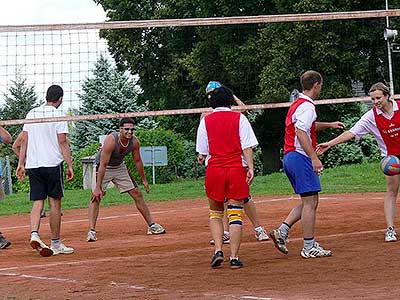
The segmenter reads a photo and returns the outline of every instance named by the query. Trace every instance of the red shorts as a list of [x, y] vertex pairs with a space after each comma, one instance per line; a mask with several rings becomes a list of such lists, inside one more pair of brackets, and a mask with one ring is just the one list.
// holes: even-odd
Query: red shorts
[[210, 167], [206, 167], [205, 188], [207, 197], [211, 199], [216, 201], [223, 202], [225, 198], [231, 199], [240, 200], [247, 198], [250, 194], [249, 186], [246, 182], [247, 173], [247, 169], [243, 167], [230, 168]]

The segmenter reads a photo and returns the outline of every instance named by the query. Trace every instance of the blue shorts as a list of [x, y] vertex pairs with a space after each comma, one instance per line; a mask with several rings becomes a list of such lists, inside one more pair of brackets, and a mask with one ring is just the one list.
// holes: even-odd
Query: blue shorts
[[313, 169], [311, 160], [309, 157], [299, 153], [295, 151], [292, 151], [284, 155], [283, 160], [283, 167], [284, 171], [290, 182], [296, 194], [312, 193], [314, 192], [316, 193], [321, 191], [320, 179], [315, 173]]

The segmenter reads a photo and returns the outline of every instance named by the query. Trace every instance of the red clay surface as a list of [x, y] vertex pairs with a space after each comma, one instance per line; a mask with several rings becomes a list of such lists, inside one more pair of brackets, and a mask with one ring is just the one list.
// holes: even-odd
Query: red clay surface
[[[29, 245], [29, 215], [0, 217], [0, 229], [13, 244], [7, 250], [0, 250], [0, 299], [149, 299], [153, 300], [176, 299], [276, 299], [399, 299], [400, 291], [400, 243], [384, 243], [383, 194], [363, 194], [321, 195], [317, 219], [316, 238], [324, 247], [333, 250], [332, 258], [306, 259], [299, 257], [302, 244], [300, 223], [295, 225], [291, 232], [288, 255], [283, 255], [276, 250], [271, 241], [259, 242], [255, 240], [250, 222], [246, 219], [240, 256], [244, 263], [244, 268], [232, 271], [225, 260], [222, 268], [213, 270], [208, 265], [214, 249], [209, 245], [208, 210], [206, 200], [188, 200], [149, 204], [155, 220], [165, 226], [169, 232], [165, 235], [151, 236], [146, 235], [146, 226], [133, 205], [102, 207], [98, 224], [98, 242], [88, 244], [85, 240], [87, 229], [87, 210], [72, 210], [64, 212], [62, 231], [65, 244], [73, 246], [77, 252], [70, 255], [60, 255], [47, 258], [40, 257]], [[262, 224], [269, 230], [279, 225], [283, 218], [299, 201], [296, 196], [255, 197]], [[49, 238], [48, 217], [42, 221], [41, 238], [47, 242]], [[229, 258], [229, 246], [225, 246], [225, 255]]]

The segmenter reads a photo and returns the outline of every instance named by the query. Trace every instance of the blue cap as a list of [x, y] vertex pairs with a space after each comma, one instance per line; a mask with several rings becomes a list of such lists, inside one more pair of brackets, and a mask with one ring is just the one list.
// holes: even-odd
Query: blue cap
[[206, 89], [206, 94], [207, 94], [217, 88], [223, 87], [222, 86], [219, 82], [215, 81], [210, 81], [207, 86]]

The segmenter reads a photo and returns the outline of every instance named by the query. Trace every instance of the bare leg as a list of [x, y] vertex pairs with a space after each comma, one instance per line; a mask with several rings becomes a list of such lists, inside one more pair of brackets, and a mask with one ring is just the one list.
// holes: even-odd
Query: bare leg
[[146, 203], [145, 203], [143, 195], [139, 188], [136, 188], [129, 191], [128, 192], [130, 196], [134, 199], [135, 204], [137, 208], [144, 218], [147, 224], [150, 225], [153, 223], [152, 217], [149, 209]]
[[316, 216], [316, 210], [318, 203], [318, 194], [304, 197], [300, 198], [302, 199], [303, 207], [301, 217], [302, 221], [303, 233], [303, 237], [308, 238], [313, 238], [314, 236], [314, 232]]
[[384, 201], [384, 210], [386, 222], [388, 227], [392, 226], [393, 228], [395, 223], [396, 203], [398, 192], [400, 175], [395, 175], [397, 176], [386, 176], [387, 190]]
[[284, 221], [286, 223], [291, 226], [301, 219], [302, 218], [303, 206], [303, 202], [292, 209], [291, 211]]
[[244, 204], [244, 209], [246, 214], [249, 218], [254, 228], [261, 226], [255, 203], [251, 200]]
[[89, 204], [88, 216], [89, 220], [89, 230], [95, 230], [98, 217], [99, 213], [100, 202], [95, 200], [91, 200]]
[[30, 219], [31, 227], [31, 231], [35, 231], [39, 232], [41, 217], [40, 218], [41, 211], [44, 205], [44, 200], [35, 200], [37, 201], [33, 201], [32, 210], [31, 209]]
[[60, 239], [61, 218], [61, 199], [57, 198], [53, 198], [49, 197], [50, 213], [50, 217], [49, 222], [50, 220], [51, 238], [53, 240]]

